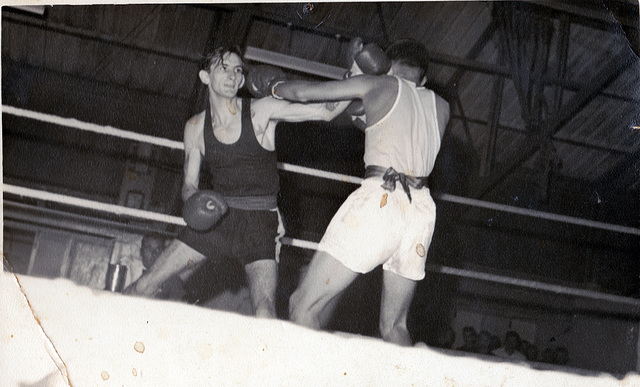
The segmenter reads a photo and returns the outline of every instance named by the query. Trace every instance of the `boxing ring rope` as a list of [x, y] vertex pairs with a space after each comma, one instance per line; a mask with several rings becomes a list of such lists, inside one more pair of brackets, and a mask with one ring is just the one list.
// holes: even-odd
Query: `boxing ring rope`
[[[615, 302], [640, 307], [640, 300], [582, 289], [573, 288], [536, 281], [517, 279], [504, 276], [478, 272], [450, 267], [427, 264], [427, 269], [433, 272], [511, 285], [546, 291], [559, 294], [565, 294]], [[87, 209], [102, 211], [149, 220], [162, 222], [182, 226], [187, 226], [182, 217], [174, 216], [98, 202], [89, 200], [76, 198], [71, 196], [52, 193], [11, 185], [3, 184], [3, 192], [25, 197], [55, 202], [63, 204], [67, 204]], [[289, 246], [313, 250], [317, 249], [318, 243], [289, 237], [283, 237], [282, 243]]]
[[[185, 150], [182, 142], [127, 131], [108, 126], [103, 126], [63, 117], [31, 111], [2, 104], [2, 112], [21, 117], [92, 132], [166, 147], [178, 150]], [[525, 216], [567, 223], [571, 224], [640, 236], [640, 229], [579, 218], [516, 207], [442, 193], [434, 193], [434, 197], [439, 200], [466, 205], [501, 211]], [[280, 170], [354, 184], [361, 184], [362, 178], [284, 163], [277, 163]]]
[[[100, 202], [7, 184], [3, 184], [3, 192], [28, 198], [55, 202], [93, 210], [182, 226], [186, 225], [182, 217], [175, 216]], [[640, 308], [640, 300], [616, 295], [529, 280], [518, 279], [504, 276], [478, 272], [450, 267], [426, 264], [429, 271], [540, 290], [625, 304]], [[82, 130], [133, 140], [180, 150], [184, 150], [184, 143], [126, 131], [108, 126], [104, 126], [3, 105], [2, 112], [9, 114]], [[640, 229], [533, 210], [520, 208], [447, 194], [434, 194], [435, 198], [444, 201], [522, 215], [622, 233], [640, 235]], [[363, 178], [340, 174], [284, 163], [277, 163], [281, 170], [353, 184], [361, 184]], [[318, 243], [284, 236], [281, 243], [294, 247], [316, 250]]]

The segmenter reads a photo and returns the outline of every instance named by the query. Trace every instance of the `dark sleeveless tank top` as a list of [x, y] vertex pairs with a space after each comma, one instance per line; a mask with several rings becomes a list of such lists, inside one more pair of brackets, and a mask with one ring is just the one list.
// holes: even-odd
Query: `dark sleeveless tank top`
[[224, 144], [217, 140], [213, 132], [210, 107], [208, 102], [205, 117], [204, 131], [205, 159], [212, 177], [211, 188], [226, 197], [271, 197], [275, 200], [279, 190], [279, 179], [277, 167], [277, 156], [275, 151], [269, 151], [263, 148], [256, 138], [251, 118], [250, 99], [242, 98], [241, 133], [239, 138], [234, 144]]

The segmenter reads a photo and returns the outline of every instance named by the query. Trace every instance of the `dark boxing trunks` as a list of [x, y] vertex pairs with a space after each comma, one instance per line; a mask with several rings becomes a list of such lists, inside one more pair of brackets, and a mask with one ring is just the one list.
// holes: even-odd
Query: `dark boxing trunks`
[[228, 211], [218, 224], [211, 229], [203, 232], [186, 227], [179, 234], [178, 239], [210, 259], [215, 259], [219, 257], [225, 257], [238, 260], [243, 266], [255, 261], [276, 259], [276, 239], [278, 235], [278, 227], [279, 223], [277, 211], [265, 210], [243, 210], [230, 207]]

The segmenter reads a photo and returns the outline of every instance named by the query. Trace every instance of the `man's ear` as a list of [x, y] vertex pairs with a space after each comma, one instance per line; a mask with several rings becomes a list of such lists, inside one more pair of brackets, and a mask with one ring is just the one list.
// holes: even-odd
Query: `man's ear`
[[206, 85], [208, 85], [210, 81], [209, 73], [208, 72], [204, 70], [200, 70], [199, 73], [199, 77], [202, 83]]

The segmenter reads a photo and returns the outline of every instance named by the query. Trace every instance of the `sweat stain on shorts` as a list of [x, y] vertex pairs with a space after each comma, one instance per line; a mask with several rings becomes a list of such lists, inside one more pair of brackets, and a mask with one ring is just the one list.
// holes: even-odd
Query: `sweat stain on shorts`
[[360, 224], [357, 217], [353, 214], [349, 212], [345, 215], [344, 220], [345, 224], [346, 224], [351, 228], [355, 230], [359, 229], [360, 225]]

